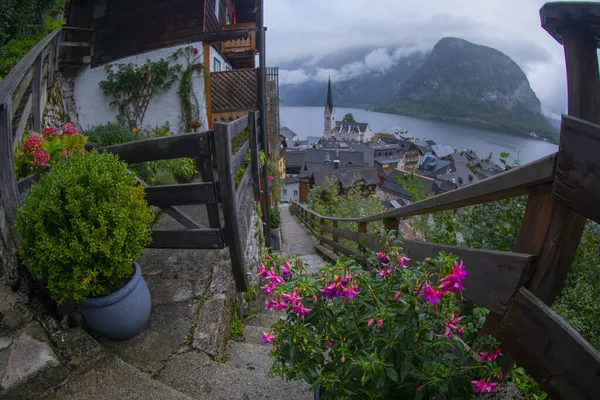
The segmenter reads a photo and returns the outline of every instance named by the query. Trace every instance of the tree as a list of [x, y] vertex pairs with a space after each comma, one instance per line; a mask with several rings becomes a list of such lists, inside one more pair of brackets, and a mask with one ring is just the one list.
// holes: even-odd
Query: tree
[[355, 119], [354, 118], [353, 114], [349, 113], [348, 113], [343, 117], [343, 121], [346, 122], [356, 123]]

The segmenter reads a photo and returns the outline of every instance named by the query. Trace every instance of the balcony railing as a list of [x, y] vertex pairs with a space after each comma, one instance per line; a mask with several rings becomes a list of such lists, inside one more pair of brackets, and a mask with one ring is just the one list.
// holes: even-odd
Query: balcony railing
[[[222, 52], [227, 53], [250, 52], [255, 53], [257, 52], [256, 35], [256, 30], [250, 30], [248, 36], [244, 38], [233, 39], [222, 43]], [[256, 24], [252, 22], [248, 23], [229, 24], [222, 27], [223, 30], [229, 30], [252, 29], [256, 28]]]

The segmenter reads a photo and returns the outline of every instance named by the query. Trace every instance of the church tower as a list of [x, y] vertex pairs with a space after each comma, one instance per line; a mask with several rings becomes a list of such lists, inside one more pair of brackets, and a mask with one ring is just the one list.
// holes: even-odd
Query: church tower
[[332, 131], [335, 127], [335, 109], [333, 105], [331, 83], [331, 79], [329, 78], [327, 98], [324, 114], [324, 136], [329, 139], [332, 135]]

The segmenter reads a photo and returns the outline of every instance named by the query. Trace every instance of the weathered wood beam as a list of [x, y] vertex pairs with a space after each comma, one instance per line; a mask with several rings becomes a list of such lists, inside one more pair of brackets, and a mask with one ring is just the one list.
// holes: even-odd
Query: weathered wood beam
[[205, 32], [203, 35], [203, 43], [212, 44], [225, 42], [230, 40], [234, 40], [243, 38], [245, 39], [249, 37], [251, 31], [257, 29], [247, 28], [241, 28], [239, 29], [232, 29], [224, 30], [213, 32]]
[[247, 139], [242, 146], [233, 157], [232, 166], [232, 171], [234, 175], [235, 175], [243, 163], [249, 150], [250, 150], [250, 139]]
[[164, 207], [182, 205], [205, 204], [215, 204], [216, 200], [214, 193], [213, 183], [189, 183], [187, 184], [181, 184], [154, 186], [149, 186], [145, 188], [146, 199], [151, 206]]
[[542, 387], [553, 399], [590, 399], [597, 398], [600, 385], [600, 353], [591, 345], [571, 326], [543, 302], [526, 289], [521, 288], [501, 324], [499, 334], [504, 351], [510, 353]]

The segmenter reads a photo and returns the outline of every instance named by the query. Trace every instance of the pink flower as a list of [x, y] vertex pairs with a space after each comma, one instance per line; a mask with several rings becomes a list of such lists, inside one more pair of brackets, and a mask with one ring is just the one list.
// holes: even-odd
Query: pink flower
[[464, 288], [462, 284], [465, 278], [467, 273], [461, 261], [460, 265], [456, 260], [454, 266], [451, 271], [449, 275], [441, 279], [441, 284], [439, 288], [444, 292], [449, 291], [454, 292], [461, 293]]
[[355, 297], [359, 293], [358, 286], [359, 285], [355, 285], [353, 290], [348, 286], [347, 286], [342, 290], [341, 295], [344, 296], [345, 296], [351, 299]]
[[486, 379], [488, 380], [483, 379], [479, 380], [475, 380], [471, 382], [473, 385], [473, 391], [476, 393], [491, 392], [497, 385], [497, 383], [491, 381], [491, 378]]
[[273, 291], [276, 287], [278, 285], [273, 284], [271, 285], [266, 285], [262, 287], [261, 286], [261, 290], [266, 293], [267, 296], [271, 296], [273, 295]]
[[269, 181], [274, 181], [274, 177], [269, 175], [268, 178]]
[[377, 255], [380, 263], [386, 263], [386, 264], [390, 262], [390, 257], [386, 254], [380, 251]]
[[301, 302], [300, 302], [293, 306], [293, 311], [297, 313], [299, 317], [302, 317], [307, 314], [311, 311], [311, 309], [305, 308], [302, 304]]
[[497, 348], [496, 350], [489, 352], [481, 352], [480, 355], [483, 359], [489, 361], [493, 361], [497, 359], [498, 357], [502, 355], [500, 348]]
[[327, 298], [334, 298], [337, 292], [336, 287], [336, 283], [332, 283], [328, 285], [323, 289], [320, 289], [320, 291], [323, 295], [323, 296]]
[[411, 260], [404, 256], [403, 256], [398, 252], [396, 252], [397, 263], [403, 268], [407, 268], [405, 264], [409, 261]]
[[43, 135], [46, 136], [54, 135], [58, 135], [58, 131], [55, 128], [51, 127], [46, 127], [48, 128], [44, 128]]
[[37, 132], [31, 132], [28, 138], [29, 139], [24, 142], [24, 151], [26, 151], [37, 150], [38, 148], [41, 144], [41, 137], [39, 133]]
[[270, 281], [272, 283], [279, 283], [284, 282], [284, 280], [281, 276], [277, 275], [275, 271], [271, 268], [266, 274], [266, 279]]
[[432, 287], [431, 286], [429, 280], [423, 287], [423, 298], [433, 304], [435, 304], [443, 294], [439, 289]]
[[270, 299], [266, 304], [266, 308], [269, 309], [282, 310], [286, 309], [287, 305], [286, 302], [282, 301], [279, 297], [279, 296], [275, 299]]
[[33, 155], [34, 161], [34, 165], [37, 167], [45, 167], [49, 166], [50, 154], [41, 149], [38, 149]]
[[374, 320], [372, 317], [370, 320], [369, 318], [368, 325], [369, 327], [373, 325], [374, 321]]
[[318, 301], [317, 296], [313, 295], [312, 298], [313, 303], [316, 303]]
[[302, 298], [300, 296], [299, 298], [300, 290], [298, 289], [294, 289], [291, 293], [287, 294], [286, 293], [282, 294], [282, 298], [284, 299], [286, 303], [290, 304], [295, 305], [301, 302]]
[[65, 134], [72, 135], [76, 135], [80, 133], [78, 131], [74, 124], [70, 123], [67, 123], [63, 125], [62, 129], [62, 133]]
[[377, 326], [380, 327], [382, 326], [384, 322], [383, 319], [380, 319], [379, 321], [378, 319]]
[[291, 275], [291, 265], [287, 262], [286, 261], [282, 267], [282, 273], [284, 276], [288, 276]]
[[263, 343], [271, 343], [277, 336], [275, 333], [271, 332], [269, 333], [263, 332], [262, 335], [262, 339]]
[[332, 348], [333, 344], [332, 342], [329, 342], [327, 345], [328, 348]]
[[267, 275], [267, 269], [265, 265], [261, 263], [258, 269], [258, 275], [263, 276], [261, 277], [266, 277]]
[[342, 356], [340, 360], [342, 362], [340, 363], [345, 363], [345, 356]]
[[402, 295], [401, 291], [397, 291], [394, 296], [396, 300], [400, 298]]

